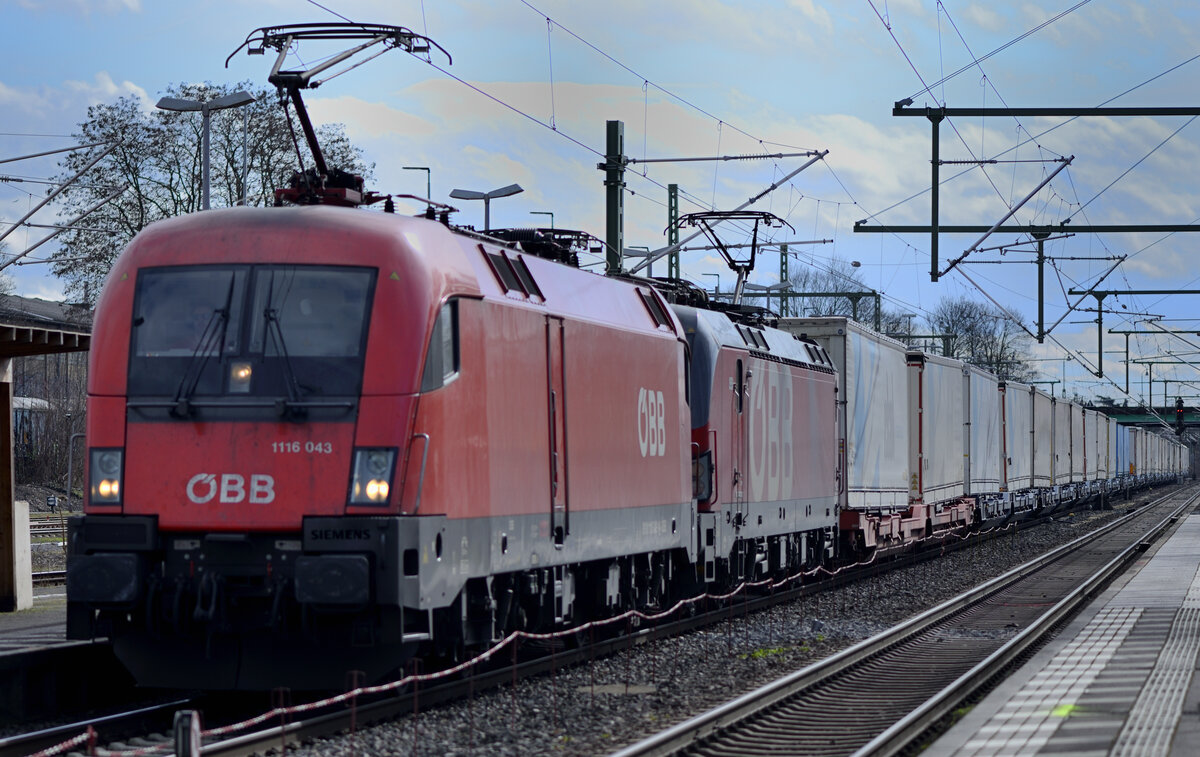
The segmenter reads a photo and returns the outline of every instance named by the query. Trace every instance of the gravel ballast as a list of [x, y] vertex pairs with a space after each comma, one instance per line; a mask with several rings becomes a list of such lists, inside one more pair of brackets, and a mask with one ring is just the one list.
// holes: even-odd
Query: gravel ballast
[[[486, 755], [566, 754], [573, 755], [607, 754], [834, 653], [1101, 526], [1124, 513], [1126, 504], [1115, 510], [1065, 513], [1046, 524], [1006, 531], [980, 545], [910, 567], [885, 572], [847, 586], [747, 616], [734, 609], [732, 621], [685, 636], [648, 643], [593, 663], [518, 683], [515, 693], [510, 686], [480, 694], [469, 702], [461, 702], [346, 735], [316, 741], [288, 753], [313, 757], [359, 754]], [[1139, 497], [1162, 496], [1163, 489]]]

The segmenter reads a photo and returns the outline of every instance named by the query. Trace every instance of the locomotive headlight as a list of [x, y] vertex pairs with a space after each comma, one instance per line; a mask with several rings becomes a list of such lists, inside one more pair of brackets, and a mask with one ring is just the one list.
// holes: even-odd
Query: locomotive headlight
[[229, 389], [230, 393], [249, 393], [251, 386], [251, 380], [253, 371], [250, 363], [246, 362], [234, 362], [230, 364], [229, 383]]
[[89, 479], [90, 499], [93, 504], [113, 505], [121, 503], [121, 484], [123, 461], [123, 449], [94, 449], [90, 451]]
[[396, 456], [396, 450], [387, 448], [359, 448], [354, 451], [352, 476], [349, 499], [351, 504], [366, 505], [383, 505], [387, 504]]

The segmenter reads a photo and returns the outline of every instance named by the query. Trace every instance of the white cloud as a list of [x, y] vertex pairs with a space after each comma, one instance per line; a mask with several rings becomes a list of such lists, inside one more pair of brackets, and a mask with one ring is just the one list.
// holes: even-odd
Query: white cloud
[[1003, 31], [1007, 24], [1004, 18], [991, 7], [972, 2], [965, 10], [964, 15], [966, 20], [987, 31], [996, 32]]
[[370, 102], [351, 96], [343, 96], [332, 98], [312, 98], [305, 102], [314, 120], [319, 123], [341, 123], [346, 126], [348, 135], [355, 141], [392, 135], [428, 136], [434, 133], [434, 126], [426, 120], [379, 102]]
[[0, 81], [0, 105], [7, 111], [15, 110], [27, 114], [42, 114], [51, 108], [51, 100], [43, 93], [30, 89], [12, 87]]
[[19, 5], [28, 10], [48, 12], [74, 12], [86, 15], [93, 13], [113, 14], [123, 11], [138, 12], [142, 11], [141, 0], [18, 0]]
[[834, 31], [834, 22], [826, 9], [817, 5], [811, 0], [788, 0], [788, 5], [799, 12], [806, 22], [816, 27], [816, 36], [828, 35]]
[[94, 76], [93, 81], [89, 82], [72, 80], [65, 82], [65, 87], [77, 96], [82, 98], [89, 104], [107, 103], [122, 96], [133, 96], [138, 98], [149, 107], [153, 107], [153, 101], [148, 95], [145, 89], [127, 80], [118, 83], [114, 81], [108, 71], [99, 71]]

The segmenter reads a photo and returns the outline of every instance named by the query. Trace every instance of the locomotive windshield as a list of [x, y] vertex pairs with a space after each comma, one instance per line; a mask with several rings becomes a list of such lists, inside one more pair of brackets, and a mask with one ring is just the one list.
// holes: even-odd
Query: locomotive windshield
[[139, 272], [134, 306], [128, 393], [130, 397], [184, 399], [225, 397], [238, 398], [285, 398], [291, 401], [356, 395], [360, 390], [369, 311], [375, 275], [374, 269], [324, 266], [264, 265], [256, 266], [206, 266], [145, 269]]

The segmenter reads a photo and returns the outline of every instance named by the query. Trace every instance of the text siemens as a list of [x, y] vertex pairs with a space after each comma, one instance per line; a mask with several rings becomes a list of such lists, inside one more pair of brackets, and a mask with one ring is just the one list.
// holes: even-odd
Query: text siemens
[[309, 530], [309, 538], [315, 541], [364, 541], [372, 539], [372, 531], [368, 529], [337, 528], [339, 529], [328, 528], [322, 529], [318, 528], [314, 528]]

